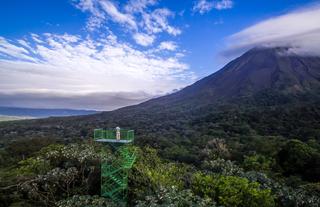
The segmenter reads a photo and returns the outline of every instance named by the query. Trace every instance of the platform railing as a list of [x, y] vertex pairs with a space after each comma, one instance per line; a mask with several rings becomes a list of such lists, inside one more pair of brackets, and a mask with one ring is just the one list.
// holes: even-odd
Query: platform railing
[[[103, 139], [116, 139], [116, 130], [114, 129], [95, 129], [94, 132], [94, 140]], [[122, 130], [121, 128], [120, 133], [120, 139], [123, 140], [133, 140], [134, 138], [134, 130]]]

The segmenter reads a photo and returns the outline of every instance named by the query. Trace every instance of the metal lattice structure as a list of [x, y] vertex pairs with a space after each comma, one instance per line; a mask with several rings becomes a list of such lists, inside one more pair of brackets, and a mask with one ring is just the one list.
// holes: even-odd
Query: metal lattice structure
[[133, 143], [134, 137], [134, 130], [121, 130], [117, 127], [116, 129], [111, 129], [107, 130], [103, 129], [94, 129], [94, 141], [110, 145], [115, 150], [116, 158], [110, 162], [101, 162], [101, 196], [110, 198], [115, 202], [120, 204], [121, 203], [125, 204], [127, 201], [128, 177], [128, 174], [134, 163], [136, 158], [136, 154], [129, 150], [129, 145]]

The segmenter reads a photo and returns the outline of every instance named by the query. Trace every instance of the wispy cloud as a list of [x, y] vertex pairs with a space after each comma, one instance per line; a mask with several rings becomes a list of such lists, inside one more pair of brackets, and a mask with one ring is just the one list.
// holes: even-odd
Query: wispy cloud
[[[0, 54], [3, 54], [1, 55], [8, 58], [12, 57], [19, 56], [20, 59], [27, 61], [35, 61], [35, 60], [31, 55], [30, 57], [30, 52], [25, 48], [20, 46], [20, 47], [16, 45], [10, 43], [9, 41], [2, 37], [0, 37]], [[19, 43], [20, 42], [19, 44], [23, 46], [27, 46], [23, 43], [22, 44], [20, 39]]]
[[134, 17], [129, 14], [121, 13], [118, 9], [112, 2], [108, 1], [99, 1], [100, 4], [104, 12], [110, 16], [112, 20], [119, 23], [124, 25], [128, 25], [131, 29], [137, 30], [137, 25], [134, 19]]
[[74, 0], [75, 6], [82, 11], [91, 13], [91, 15], [87, 23], [87, 27], [91, 32], [96, 28], [107, 27], [107, 22], [112, 21], [118, 23], [124, 27], [125, 31], [130, 34], [137, 44], [144, 46], [151, 46], [157, 37], [156, 35], [164, 32], [174, 36], [181, 34], [182, 31], [169, 23], [169, 19], [175, 17], [175, 13], [166, 8], [149, 8], [157, 4], [157, 0], [130, 0], [125, 5], [121, 5], [109, 0], [100, 1], [96, 0]]
[[150, 13], [142, 13], [142, 19], [141, 24], [145, 29], [148, 33], [157, 34], [155, 33], [166, 32], [174, 36], [181, 34], [181, 30], [170, 25], [169, 26], [168, 19], [169, 17], [173, 17], [174, 13], [167, 9], [163, 8], [161, 9], [157, 9]]
[[290, 47], [289, 53], [290, 52], [306, 55], [320, 55], [320, 22], [319, 24], [320, 16], [320, 5], [314, 5], [302, 9], [296, 10], [280, 16], [274, 17], [258, 23], [230, 36], [227, 39], [228, 49], [222, 53], [226, 56], [234, 56], [250, 48], [257, 46], [268, 46], [273, 47], [277, 46], [284, 47]]
[[[191, 82], [195, 78], [192, 72], [188, 71], [189, 66], [179, 60], [179, 56], [173, 53], [166, 57], [159, 55], [157, 50], [138, 50], [129, 44], [119, 41], [117, 37], [111, 33], [110, 35], [96, 39], [67, 34], [61, 35], [47, 33], [40, 35], [33, 34], [23, 39], [15, 40], [10, 40], [0, 36], [0, 94], [10, 94], [11, 100], [14, 95], [21, 96], [21, 94], [37, 94], [39, 97], [46, 96], [52, 101], [51, 105], [61, 106], [62, 101], [54, 101], [54, 97], [75, 97], [74, 101], [86, 96], [94, 103], [100, 103], [99, 108], [111, 109], [106, 98], [116, 93], [120, 99], [122, 94], [145, 94], [136, 99], [140, 100], [140, 101], [152, 96], [165, 93], [177, 88], [180, 88]], [[106, 94], [105, 98], [101, 102], [91, 99], [98, 96], [93, 94]], [[133, 97], [134, 101], [123, 101], [119, 106], [136, 103]], [[77, 103], [75, 107], [81, 107]], [[127, 97], [122, 100], [129, 100]], [[61, 107], [66, 107], [63, 103]]]
[[199, 12], [201, 14], [207, 13], [213, 9], [219, 10], [230, 9], [233, 7], [233, 1], [231, 0], [221, 0], [215, 1], [201, 0], [197, 0], [194, 5], [193, 7], [193, 11], [195, 12]]
[[146, 46], [151, 45], [154, 41], [155, 37], [154, 35], [150, 35], [142, 33], [135, 33], [133, 36], [133, 37], [137, 44], [138, 43], [139, 45]]
[[177, 48], [178, 47], [176, 43], [171, 41], [163, 41], [165, 42], [161, 42], [159, 46], [160, 51], [161, 50], [164, 50], [175, 51]]
[[218, 1], [214, 3], [214, 8], [218, 10], [231, 9], [233, 6], [233, 1], [229, 0], [220, 0], [222, 1]]
[[125, 6], [125, 11], [127, 11], [129, 13], [141, 13], [143, 12], [150, 6], [156, 5], [158, 2], [158, 0], [129, 0], [129, 1]]

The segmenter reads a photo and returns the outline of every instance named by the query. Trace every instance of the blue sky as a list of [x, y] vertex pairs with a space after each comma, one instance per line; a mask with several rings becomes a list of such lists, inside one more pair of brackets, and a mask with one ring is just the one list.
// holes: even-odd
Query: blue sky
[[136, 0], [125, 1], [103, 0], [65, 0], [45, 1], [31, 0], [27, 1], [7, 0], [0, 3], [0, 105], [52, 108], [89, 108], [107, 110], [141, 102], [155, 96], [162, 95], [183, 87], [218, 70], [226, 63], [252, 47], [263, 45], [274, 46], [292, 46], [295, 53], [319, 55], [319, 50], [313, 46], [320, 42], [319, 31], [320, 11], [318, 1], [298, 0], [270, 0], [266, 1], [258, 0]]

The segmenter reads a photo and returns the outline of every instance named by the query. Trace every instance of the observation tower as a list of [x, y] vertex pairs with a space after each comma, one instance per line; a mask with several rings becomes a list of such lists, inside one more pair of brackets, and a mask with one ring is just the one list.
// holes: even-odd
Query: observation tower
[[110, 145], [114, 151], [116, 156], [114, 160], [108, 161], [101, 161], [101, 196], [109, 198], [115, 202], [121, 204], [119, 203], [127, 204], [128, 178], [128, 174], [134, 163], [136, 158], [135, 152], [129, 150], [129, 146], [133, 143], [134, 137], [134, 130], [124, 130], [117, 127], [114, 129], [94, 129], [94, 141], [108, 145]]

